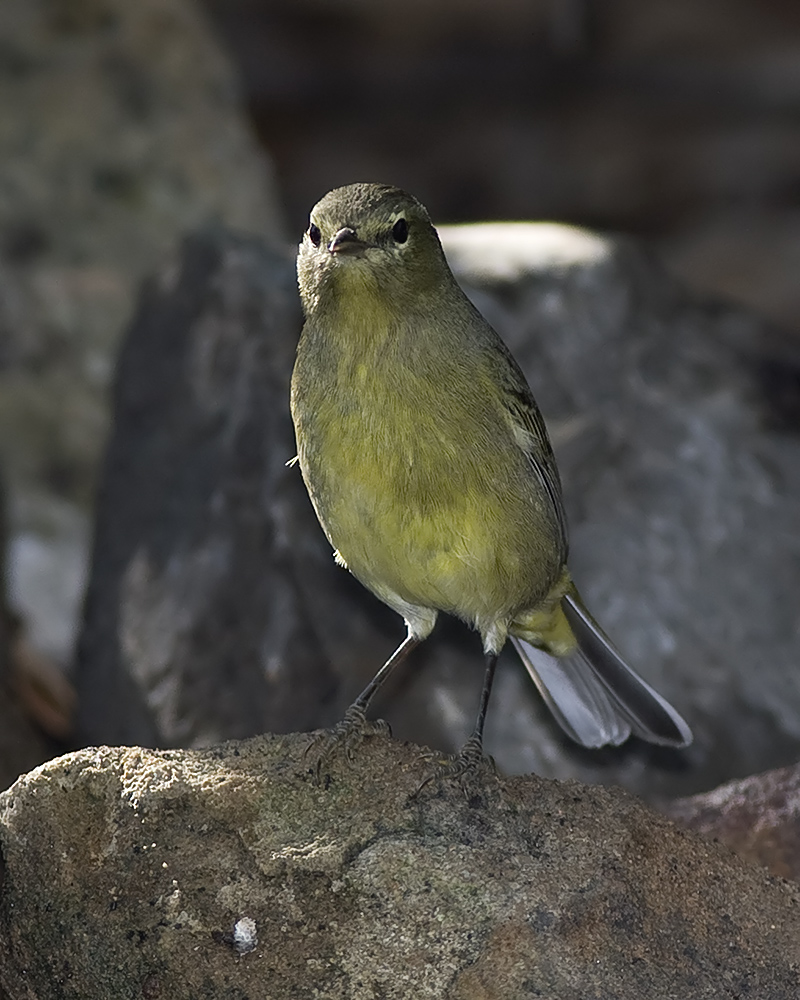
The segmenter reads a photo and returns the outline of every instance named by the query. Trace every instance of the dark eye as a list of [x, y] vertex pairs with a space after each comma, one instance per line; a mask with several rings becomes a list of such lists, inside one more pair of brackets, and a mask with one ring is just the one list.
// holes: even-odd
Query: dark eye
[[317, 225], [311, 222], [307, 231], [310, 239], [314, 247], [319, 247], [321, 240], [321, 232]]
[[399, 218], [395, 223], [392, 229], [392, 235], [395, 241], [401, 244], [405, 243], [408, 237], [408, 224], [404, 218]]

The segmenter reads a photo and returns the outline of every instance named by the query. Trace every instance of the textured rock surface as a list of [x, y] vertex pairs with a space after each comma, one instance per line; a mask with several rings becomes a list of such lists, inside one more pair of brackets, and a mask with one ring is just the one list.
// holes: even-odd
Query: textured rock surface
[[303, 753], [308, 737], [266, 737], [203, 751], [150, 752], [138, 749], [89, 749], [52, 762], [25, 777], [1, 797], [0, 979], [10, 1000], [138, 1000], [142, 997], [288, 998], [311, 996], [357, 1000], [442, 997], [459, 1000], [555, 997], [559, 999], [689, 997], [696, 1000], [744, 997], [794, 998], [800, 988], [800, 915], [798, 889], [671, 825], [620, 791], [526, 778], [499, 780], [488, 770], [466, 798], [456, 783], [414, 792], [432, 765], [414, 748], [383, 740], [365, 742], [352, 765], [335, 760], [324, 786], [313, 783]]
[[86, 513], [107, 428], [107, 395], [118, 336], [130, 315], [140, 280], [173, 249], [184, 230], [216, 219], [254, 232], [280, 228], [268, 165], [241, 114], [233, 73], [193, 0], [57, 0], [2, 0], [0, 12], [0, 447], [11, 494], [13, 595], [29, 620], [36, 647], [66, 662], [71, 653], [87, 548]]
[[[685, 712], [696, 730], [697, 743], [683, 756], [634, 745], [600, 754], [583, 753], [560, 739], [513, 656], [502, 664], [488, 721], [488, 746], [504, 770], [623, 783], [645, 795], [691, 792], [796, 759], [800, 751], [800, 692], [795, 665], [800, 503], [800, 443], [792, 435], [768, 429], [782, 417], [762, 375], [768, 368], [761, 325], [745, 314], [690, 302], [637, 247], [556, 225], [444, 228], [442, 233], [455, 268], [523, 364], [549, 421], [563, 476], [571, 522], [573, 571], [592, 608], [636, 667]], [[181, 268], [159, 289], [151, 289], [128, 336], [119, 374], [116, 423], [101, 491], [95, 558], [79, 665], [84, 739], [91, 743], [201, 744], [271, 729], [281, 731], [334, 721], [403, 634], [399, 620], [334, 565], [295, 469], [283, 465], [295, 453], [287, 403], [289, 375], [300, 324], [291, 261], [250, 240], [209, 233], [188, 243]], [[461, 744], [472, 724], [483, 669], [477, 639], [456, 623], [444, 621], [377, 707], [400, 736], [449, 750]]]
[[800, 767], [794, 765], [726, 784], [706, 793], [674, 801], [665, 807], [669, 815], [683, 825], [727, 845], [741, 856], [765, 867], [780, 877], [800, 881]]

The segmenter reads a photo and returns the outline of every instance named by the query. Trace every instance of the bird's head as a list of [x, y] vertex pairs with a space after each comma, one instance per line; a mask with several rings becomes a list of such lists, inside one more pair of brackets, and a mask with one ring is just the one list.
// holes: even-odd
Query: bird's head
[[297, 263], [300, 292], [307, 313], [314, 311], [320, 304], [346, 298], [353, 307], [360, 296], [384, 299], [396, 309], [407, 306], [450, 275], [437, 234], [423, 205], [412, 196], [393, 186], [361, 183], [333, 189], [312, 209], [308, 227], [300, 244]]

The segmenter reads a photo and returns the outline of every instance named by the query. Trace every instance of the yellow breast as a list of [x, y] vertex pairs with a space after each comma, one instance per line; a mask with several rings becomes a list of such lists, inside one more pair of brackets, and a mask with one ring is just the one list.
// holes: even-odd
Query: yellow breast
[[[518, 446], [476, 382], [453, 381], [403, 364], [402, 360], [374, 350], [356, 358], [345, 354], [316, 367], [313, 384], [304, 384], [302, 406], [295, 405], [300, 461], [312, 501], [330, 541], [352, 573], [381, 597], [393, 592], [408, 603], [448, 611], [478, 625], [532, 606], [546, 595], [562, 568], [553, 561], [552, 516]], [[308, 376], [299, 360], [301, 383]]]

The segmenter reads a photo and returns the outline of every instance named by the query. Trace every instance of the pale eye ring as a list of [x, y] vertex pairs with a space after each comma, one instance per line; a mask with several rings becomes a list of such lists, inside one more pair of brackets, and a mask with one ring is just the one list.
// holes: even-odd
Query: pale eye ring
[[402, 244], [406, 242], [408, 238], [408, 224], [405, 218], [400, 217], [394, 224], [392, 231], [393, 238], [397, 243]]
[[319, 247], [321, 242], [321, 232], [317, 225], [312, 222], [309, 226], [307, 232], [310, 240], [315, 247]]

